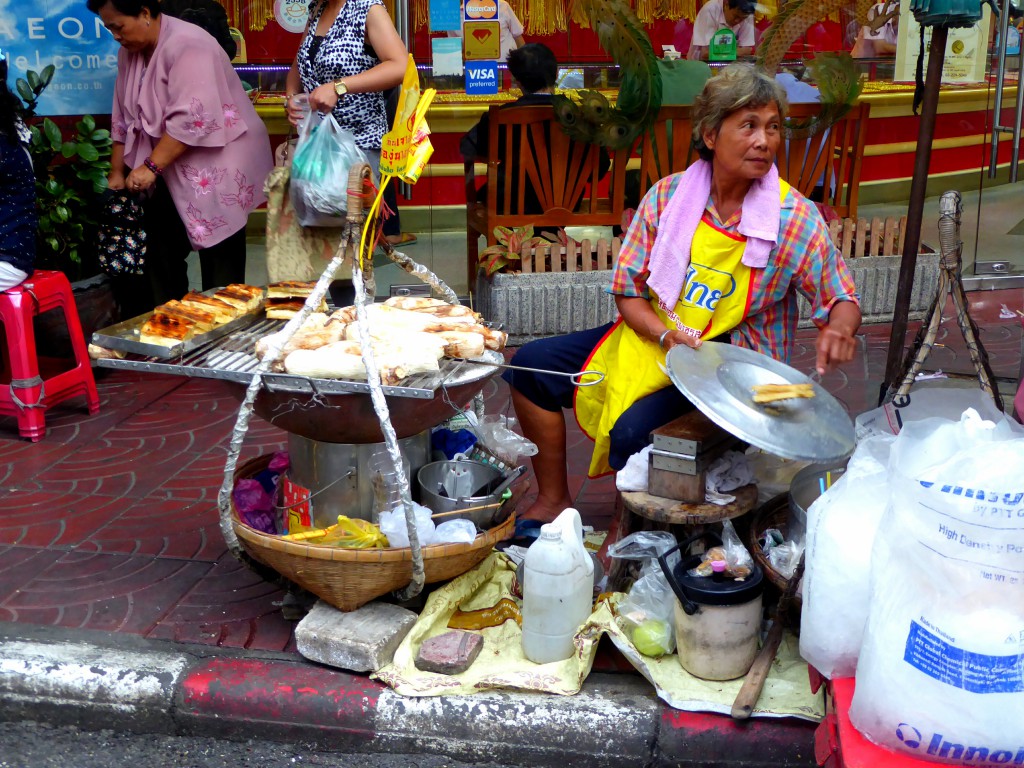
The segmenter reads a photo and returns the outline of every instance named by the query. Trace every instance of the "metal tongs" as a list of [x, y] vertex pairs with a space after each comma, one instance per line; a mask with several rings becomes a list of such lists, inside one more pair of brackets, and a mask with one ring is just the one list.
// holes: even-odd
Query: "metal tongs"
[[[528, 371], [541, 374], [567, 377], [575, 387], [583, 387], [592, 386], [601, 383], [604, 379], [604, 373], [599, 371], [592, 371], [586, 370], [574, 373], [561, 372], [507, 364], [497, 363], [476, 359], [454, 358], [462, 362], [514, 370]], [[591, 381], [582, 381], [582, 377], [596, 377]]]

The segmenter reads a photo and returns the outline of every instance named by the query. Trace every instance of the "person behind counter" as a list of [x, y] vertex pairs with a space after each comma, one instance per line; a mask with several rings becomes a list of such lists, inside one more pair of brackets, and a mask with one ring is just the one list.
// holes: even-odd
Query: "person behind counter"
[[591, 477], [619, 469], [648, 443], [649, 432], [693, 408], [661, 369], [667, 351], [679, 344], [697, 348], [703, 339], [727, 340], [787, 362], [792, 351], [798, 318], [798, 293], [811, 302], [811, 317], [818, 329], [815, 367], [822, 373], [852, 359], [861, 316], [851, 275], [812, 203], [779, 178], [774, 162], [786, 109], [785, 93], [775, 81], [748, 64], [731, 64], [709, 80], [693, 106], [693, 137], [700, 159], [684, 172], [661, 179], [646, 194], [625, 236], [608, 291], [613, 294], [621, 318], [602, 327], [525, 344], [512, 359], [513, 365], [572, 373], [588, 369], [605, 372], [604, 382], [575, 390], [565, 377], [515, 370], [504, 372], [523, 432], [539, 449], [532, 461], [540, 495], [522, 518], [548, 522], [572, 502], [567, 483], [564, 408], [573, 407], [582, 430], [596, 441], [590, 472]]
[[0, 49], [0, 291], [9, 289], [23, 282], [32, 271], [35, 259], [37, 222], [35, 184], [32, 161], [29, 151], [30, 134], [21, 117], [21, 103], [7, 86], [8, 66], [6, 54]]
[[697, 60], [708, 60], [708, 48], [715, 33], [724, 28], [729, 28], [736, 36], [737, 56], [753, 55], [756, 39], [755, 35], [754, 14], [756, 6], [754, 0], [710, 0], [701, 9], [696, 16], [689, 50], [686, 59]]
[[855, 58], [871, 58], [891, 56], [895, 56], [897, 48], [899, 13], [899, 3], [894, 0], [887, 0], [874, 5], [868, 12], [869, 25], [861, 27], [850, 55]]
[[353, 134], [356, 144], [368, 154], [371, 167], [378, 169], [383, 136], [389, 129], [386, 111], [386, 92], [403, 82], [407, 61], [407, 50], [381, 0], [323, 0], [311, 11], [308, 24], [286, 80], [286, 108], [289, 121], [296, 126], [306, 113], [296, 96], [304, 92], [308, 94], [309, 108], [315, 112], [331, 112], [341, 127]]
[[204, 289], [245, 281], [246, 249], [245, 229], [250, 211], [265, 201], [263, 183], [273, 164], [268, 134], [225, 53], [215, 39], [197, 25], [161, 14], [159, 0], [86, 0], [90, 11], [97, 13], [120, 46], [111, 118], [112, 152], [108, 187], [144, 195], [144, 225], [147, 233], [146, 276], [114, 278], [113, 282], [122, 317], [130, 317], [189, 292], [186, 258], [193, 248], [198, 251]]

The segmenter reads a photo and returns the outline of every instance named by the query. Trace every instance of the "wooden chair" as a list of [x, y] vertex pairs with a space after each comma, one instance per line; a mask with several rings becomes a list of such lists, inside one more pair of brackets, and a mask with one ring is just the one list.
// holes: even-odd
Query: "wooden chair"
[[640, 143], [640, 198], [659, 180], [671, 174], [685, 170], [698, 156], [692, 145], [692, 123], [690, 115], [692, 107], [688, 105], [662, 106], [652, 127], [643, 134]]
[[[871, 220], [846, 218], [833, 220], [829, 224], [829, 232], [833, 242], [846, 260], [868, 256], [887, 256], [902, 255], [908, 218], [904, 216], [898, 219], [892, 216], [885, 219], [875, 218]], [[921, 252], [931, 252], [927, 246], [922, 246]]]
[[[603, 150], [595, 145], [573, 141], [561, 130], [552, 107], [547, 105], [502, 108], [490, 106], [486, 190], [486, 203], [477, 203], [477, 182], [472, 161], [465, 161], [465, 188], [467, 208], [467, 251], [469, 284], [473, 285], [478, 264], [478, 236], [483, 233], [489, 245], [497, 243], [492, 230], [497, 226], [513, 227], [531, 225], [536, 229], [576, 226], [613, 226], [620, 223], [624, 206], [624, 181], [628, 149], [613, 153], [606, 181], [599, 178]], [[540, 212], [527, 211], [529, 201], [538, 207]], [[528, 201], [528, 189], [534, 193]]]
[[[858, 104], [827, 130], [808, 137], [786, 140], [780, 147], [777, 159], [780, 176], [805, 195], [810, 196], [817, 186], [823, 187], [823, 202], [833, 208], [840, 217], [855, 217], [869, 110], [869, 104]], [[819, 113], [820, 104], [792, 104], [788, 115], [798, 121]]]

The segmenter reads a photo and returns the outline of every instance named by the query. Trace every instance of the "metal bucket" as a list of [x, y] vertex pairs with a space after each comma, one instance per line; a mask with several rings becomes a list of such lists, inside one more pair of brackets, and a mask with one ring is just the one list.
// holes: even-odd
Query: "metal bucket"
[[[463, 515], [453, 513], [437, 522], [463, 517], [472, 520], [479, 530], [486, 530], [503, 521], [508, 513], [501, 502], [504, 486], [493, 492], [480, 495], [479, 490], [489, 487], [495, 487], [508, 477], [495, 467], [479, 462], [465, 460], [431, 462], [420, 469], [417, 476], [421, 503], [435, 513], [443, 513], [483, 506], [488, 508], [468, 512]], [[455, 470], [460, 474], [468, 475], [468, 480], [464, 477], [457, 482], [471, 489], [466, 494], [453, 498], [444, 491], [446, 480], [450, 482]]]
[[[397, 491], [393, 478], [387, 476], [393, 469], [384, 443], [331, 443], [309, 439], [293, 433], [289, 435], [289, 448], [290, 466], [287, 478], [297, 486], [307, 489], [313, 526], [324, 527], [335, 524], [339, 515], [371, 520], [375, 506], [379, 510], [389, 502], [380, 496], [390, 489]], [[415, 497], [416, 488], [415, 475], [430, 460], [430, 429], [419, 434], [399, 440], [405, 471]]]

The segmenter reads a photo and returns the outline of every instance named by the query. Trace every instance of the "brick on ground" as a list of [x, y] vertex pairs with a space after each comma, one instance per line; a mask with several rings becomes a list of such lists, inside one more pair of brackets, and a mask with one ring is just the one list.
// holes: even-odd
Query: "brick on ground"
[[461, 630], [453, 630], [423, 641], [414, 663], [420, 670], [449, 675], [459, 674], [466, 671], [476, 659], [483, 647], [483, 637]]
[[331, 666], [357, 672], [374, 672], [390, 663], [398, 647], [417, 619], [417, 614], [399, 606], [374, 601], [352, 612], [343, 612], [319, 600], [306, 617], [295, 628], [297, 650], [308, 659]]

